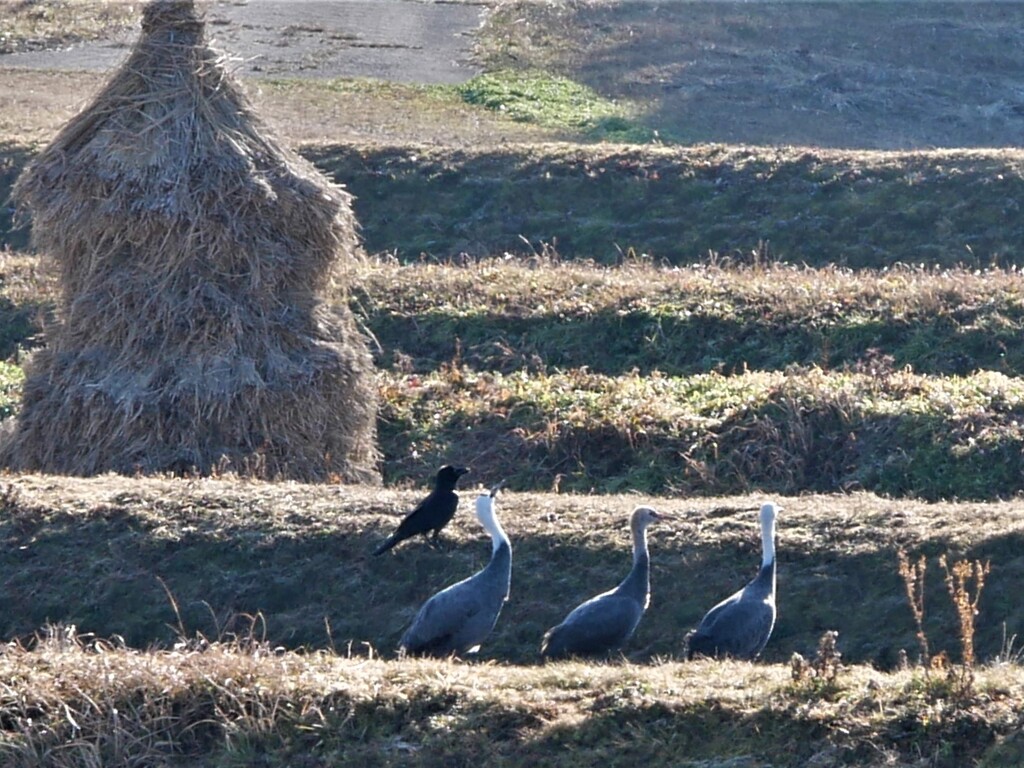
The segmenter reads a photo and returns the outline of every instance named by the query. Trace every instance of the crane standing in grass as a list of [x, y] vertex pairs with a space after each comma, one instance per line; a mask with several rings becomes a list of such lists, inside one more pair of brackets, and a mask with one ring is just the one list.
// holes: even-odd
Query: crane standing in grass
[[451, 521], [457, 509], [459, 498], [454, 489], [460, 477], [468, 472], [469, 468], [446, 465], [439, 470], [436, 477], [434, 489], [402, 520], [395, 532], [372, 553], [376, 556], [382, 554], [404, 540], [420, 534], [426, 535], [432, 531], [431, 543], [436, 544], [441, 530]]
[[512, 556], [511, 544], [497, 518], [494, 507], [498, 486], [476, 499], [476, 514], [481, 524], [492, 538], [492, 556], [487, 566], [472, 576], [437, 593], [426, 601], [401, 639], [399, 649], [406, 654], [440, 656], [475, 653], [493, 629], [510, 591]]
[[614, 589], [591, 598], [571, 611], [561, 623], [549, 630], [544, 636], [541, 647], [542, 657], [554, 659], [573, 656], [597, 655], [616, 650], [625, 644], [635, 631], [650, 600], [649, 558], [646, 530], [650, 523], [668, 517], [647, 506], [637, 506], [631, 517], [631, 529], [633, 541], [633, 566], [626, 578]]
[[698, 627], [687, 636], [687, 658], [699, 655], [715, 657], [726, 656], [741, 659], [754, 659], [762, 652], [772, 632], [776, 617], [775, 595], [776, 591], [775, 525], [777, 514], [783, 509], [771, 502], [761, 505], [760, 520], [763, 552], [761, 568], [756, 578], [740, 590], [711, 608], [703, 618]]

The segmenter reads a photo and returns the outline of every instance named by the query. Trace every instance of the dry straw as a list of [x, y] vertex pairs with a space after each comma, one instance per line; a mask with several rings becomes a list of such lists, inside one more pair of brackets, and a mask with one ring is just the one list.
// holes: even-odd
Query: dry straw
[[35, 246], [56, 262], [62, 287], [56, 321], [46, 332], [46, 347], [31, 358], [21, 414], [5, 440], [0, 457], [11, 468], [86, 475], [104, 472], [213, 472], [226, 467], [243, 474], [311, 480], [377, 481], [376, 394], [373, 365], [366, 341], [346, 309], [328, 310], [321, 297], [338, 281], [346, 282], [361, 253], [349, 195], [271, 137], [216, 53], [206, 45], [203, 23], [190, 0], [156, 0], [144, 9], [142, 35], [128, 59], [88, 107], [70, 121], [16, 182], [15, 196], [32, 214]]

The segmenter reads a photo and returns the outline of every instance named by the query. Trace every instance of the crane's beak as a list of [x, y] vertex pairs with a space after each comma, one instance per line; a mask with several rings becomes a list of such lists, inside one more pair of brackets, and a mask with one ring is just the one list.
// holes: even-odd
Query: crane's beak
[[496, 497], [498, 493], [507, 483], [507, 479], [503, 479], [500, 481], [490, 489], [490, 495], [492, 498]]

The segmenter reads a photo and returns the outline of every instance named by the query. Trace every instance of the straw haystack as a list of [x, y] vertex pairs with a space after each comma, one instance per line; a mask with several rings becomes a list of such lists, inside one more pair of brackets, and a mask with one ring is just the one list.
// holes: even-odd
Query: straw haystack
[[329, 311], [320, 297], [346, 275], [360, 251], [349, 195], [271, 137], [216, 54], [206, 44], [203, 23], [190, 0], [158, 0], [145, 7], [142, 36], [126, 62], [88, 108], [71, 120], [19, 179], [14, 196], [32, 213], [34, 245], [57, 262], [62, 288], [56, 322], [46, 333], [46, 346], [30, 360], [22, 410], [0, 453], [0, 460], [15, 469], [87, 475], [106, 471], [207, 473], [225, 469], [274, 479], [376, 481], [376, 392], [373, 366], [366, 342], [348, 311]]

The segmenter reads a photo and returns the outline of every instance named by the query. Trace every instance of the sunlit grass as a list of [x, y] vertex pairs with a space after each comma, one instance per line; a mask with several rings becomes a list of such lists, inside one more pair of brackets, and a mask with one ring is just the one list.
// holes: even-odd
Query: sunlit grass
[[[377, 342], [382, 405], [380, 431], [388, 482], [418, 478], [423, 461], [440, 465], [455, 451], [509, 478], [514, 487], [537, 489], [709, 493], [743, 492], [758, 487], [784, 493], [852, 487], [929, 498], [997, 498], [1018, 493], [1024, 428], [1021, 382], [1024, 357], [1024, 278], [1016, 269], [944, 270], [902, 267], [875, 271], [816, 269], [775, 264], [740, 267], [699, 266], [667, 269], [640, 262], [610, 268], [579, 262], [489, 259], [462, 267], [369, 260], [358, 269], [349, 299]], [[57, 300], [55, 284], [34, 256], [3, 255], [9, 355], [30, 344], [33, 326]], [[0, 395], [2, 412], [13, 413], [20, 396], [20, 381], [14, 369]]]
[[561, 488], [595, 492], [634, 490], [646, 492], [735, 493], [760, 488], [782, 493], [850, 487], [929, 498], [995, 498], [1016, 493], [1024, 435], [1024, 380], [986, 371], [964, 377], [927, 377], [904, 371], [826, 372], [819, 369], [684, 376], [607, 376], [579, 370], [538, 374], [481, 372], [451, 367], [439, 372], [385, 377], [382, 389], [382, 436], [400, 473], [422, 456], [442, 457], [457, 451], [478, 453], [505, 470], [514, 486], [544, 489], [558, 476]]
[[829, 765], [862, 764], [868, 752], [892, 762], [911, 760], [923, 750], [945, 750], [940, 766], [999, 754], [998, 740], [1015, 729], [1006, 709], [1024, 694], [1024, 673], [1016, 666], [981, 670], [976, 697], [951, 702], [919, 669], [886, 674], [866, 667], [846, 667], [827, 691], [791, 681], [788, 667], [714, 662], [600, 665], [571, 662], [532, 667], [463, 664], [446, 661], [383, 661], [321, 653], [278, 652], [258, 642], [241, 641], [141, 652], [80, 638], [66, 628], [54, 627], [33, 651], [12, 646], [0, 655], [0, 675], [18, 683], [0, 692], [0, 714], [5, 724], [0, 753], [8, 766], [28, 765], [45, 753], [51, 766], [81, 765], [85, 759], [122, 763], [157, 762], [187, 758], [192, 765], [242, 764], [258, 755], [264, 765], [290, 764], [303, 755], [327, 764], [390, 765], [395, 758], [418, 765], [441, 766], [462, 759], [494, 765], [577, 765], [583, 760], [623, 766], [641, 760], [659, 765], [692, 765], [694, 760], [770, 757], [773, 765], [798, 766], [820, 755], [830, 756]]

